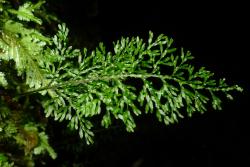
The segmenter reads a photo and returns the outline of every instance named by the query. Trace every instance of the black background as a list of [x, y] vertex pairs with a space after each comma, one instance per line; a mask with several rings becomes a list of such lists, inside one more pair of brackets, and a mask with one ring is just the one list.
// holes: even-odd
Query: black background
[[[230, 84], [238, 84], [244, 88], [244, 92], [241, 94], [236, 92], [234, 101], [225, 101], [223, 107], [223, 111], [209, 111], [203, 115], [199, 114], [194, 115], [194, 117], [181, 120], [178, 124], [167, 126], [157, 122], [155, 116], [146, 116], [138, 120], [138, 127], [135, 133], [130, 134], [120, 130], [110, 132], [106, 131], [97, 134], [95, 145], [91, 146], [81, 155], [82, 161], [86, 166], [114, 166], [118, 167], [122, 166], [131, 167], [156, 166], [163, 167], [190, 166], [197, 166], [208, 167], [232, 165], [240, 166], [244, 163], [249, 164], [250, 157], [249, 142], [248, 114], [249, 108], [247, 104], [249, 100], [249, 64], [248, 60], [249, 54], [249, 33], [247, 5], [239, 2], [221, 2], [203, 1], [194, 3], [177, 1], [139, 1], [132, 0], [110, 1], [93, 0], [85, 1], [69, 0], [71, 1], [62, 1], [57, 5], [60, 18], [66, 22], [70, 28], [72, 36], [77, 37], [81, 42], [77, 45], [82, 45], [92, 49], [101, 41], [111, 48], [113, 41], [120, 39], [121, 36], [138, 36], [147, 39], [149, 30], [154, 32], [156, 36], [162, 33], [174, 38], [176, 47], [183, 47], [191, 52], [195, 58], [194, 63], [199, 66], [204, 66], [215, 73], [217, 77], [225, 77]], [[69, 156], [75, 156], [66, 154], [60, 153], [57, 162]], [[104, 134], [110, 134], [109, 138], [101, 139]]]

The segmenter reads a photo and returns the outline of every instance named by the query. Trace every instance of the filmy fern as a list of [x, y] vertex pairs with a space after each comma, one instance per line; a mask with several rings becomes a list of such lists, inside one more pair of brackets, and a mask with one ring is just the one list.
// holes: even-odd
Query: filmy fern
[[[40, 1], [36, 4], [26, 3], [17, 10], [11, 9], [6, 10], [2, 7], [5, 1], [0, 1], [0, 10], [6, 19], [1, 18], [0, 41], [0, 61], [1, 65], [14, 61], [17, 74], [24, 83], [16, 89], [15, 99], [20, 99], [24, 97], [28, 97], [34, 94], [39, 94], [39, 98], [40, 102], [43, 107], [46, 117], [53, 117], [55, 121], [62, 121], [67, 120], [71, 129], [78, 130], [80, 138], [85, 138], [87, 143], [92, 143], [94, 134], [92, 130], [94, 124], [92, 119], [99, 115], [102, 118], [100, 123], [103, 127], [108, 128], [113, 123], [114, 119], [122, 120], [128, 132], [133, 132], [136, 126], [134, 117], [146, 113], [154, 113], [160, 122], [164, 122], [166, 125], [177, 122], [179, 118], [183, 118], [186, 115], [191, 116], [195, 112], [205, 112], [210, 105], [215, 109], [221, 109], [221, 101], [217, 93], [223, 93], [230, 99], [232, 99], [230, 92], [234, 90], [239, 91], [243, 89], [236, 85], [232, 86], [228, 86], [223, 78], [217, 81], [213, 78], [213, 73], [207, 70], [203, 67], [196, 69], [189, 62], [194, 58], [189, 51], [179, 50], [173, 47], [173, 40], [164, 35], [160, 35], [154, 39], [153, 33], [149, 31], [149, 39], [146, 41], [138, 37], [124, 38], [114, 43], [114, 49], [111, 51], [106, 51], [104, 44], [100, 43], [98, 47], [93, 51], [89, 51], [85, 48], [81, 50], [75, 49], [68, 44], [68, 35], [69, 31], [65, 24], [60, 24], [56, 35], [50, 38], [43, 35], [40, 31], [26, 26], [25, 22], [33, 22], [41, 25], [43, 21], [34, 15], [34, 10], [39, 8], [45, 1]], [[48, 139], [44, 132], [40, 132], [35, 128], [40, 144], [32, 148], [35, 154], [39, 154], [47, 150], [54, 159], [56, 155], [48, 143]], [[7, 90], [11, 88], [9, 82], [11, 77], [6, 77], [7, 73], [0, 67], [0, 86]], [[4, 116], [0, 115], [0, 119]]]
[[[165, 124], [173, 123], [177, 121], [179, 117], [184, 117], [180, 110], [184, 106], [189, 116], [196, 111], [201, 112], [206, 111], [207, 103], [211, 103], [214, 109], [221, 109], [221, 101], [216, 95], [217, 91], [225, 93], [227, 97], [233, 97], [228, 93], [233, 90], [241, 91], [240, 86], [228, 86], [222, 78], [218, 83], [211, 77], [214, 75], [203, 67], [195, 71], [193, 66], [189, 64], [189, 60], [194, 59], [189, 52], [184, 52], [183, 48], [179, 54], [172, 46], [173, 40], [164, 35], [160, 35], [155, 40], [151, 31], [147, 43], [138, 37], [134, 38], [123, 38], [114, 44], [114, 52], [107, 52], [102, 42], [94, 51], [90, 52], [85, 49], [81, 52], [77, 49], [73, 49], [67, 45], [67, 40], [68, 30], [64, 24], [59, 26], [59, 32], [53, 38], [53, 46], [46, 49], [44, 55], [49, 56], [45, 59], [51, 60], [42, 65], [48, 79], [50, 79], [50, 83], [45, 87], [31, 91], [36, 92], [42, 91], [49, 94], [50, 98], [43, 101], [43, 105], [47, 117], [52, 116], [58, 121], [69, 120], [69, 127], [73, 129], [79, 130], [80, 137], [85, 137], [88, 143], [92, 142], [93, 133], [90, 128], [94, 127], [89, 119], [96, 115], [104, 115], [101, 124], [106, 128], [110, 126], [112, 122], [112, 117], [123, 121], [126, 127], [127, 131], [132, 132], [136, 125], [132, 116], [138, 116], [142, 113], [141, 108], [145, 108], [146, 113], [151, 113], [155, 112], [159, 121], [164, 121]], [[210, 94], [210, 98], [203, 94], [203, 90]], [[134, 82], [140, 82], [142, 86], [135, 86]], [[153, 85], [160, 84], [158, 88]], [[168, 71], [163, 70], [167, 67]]]

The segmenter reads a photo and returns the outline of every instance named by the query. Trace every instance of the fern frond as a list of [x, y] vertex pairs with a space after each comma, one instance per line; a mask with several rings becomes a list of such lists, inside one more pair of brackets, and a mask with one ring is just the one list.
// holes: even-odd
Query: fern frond
[[[181, 108], [186, 108], [187, 113], [190, 117], [194, 112], [206, 112], [209, 102], [214, 109], [220, 109], [221, 105], [217, 92], [222, 92], [226, 94], [232, 90], [243, 91], [239, 86], [229, 86], [222, 81], [218, 82], [211, 77], [214, 75], [203, 67], [196, 71], [189, 63], [193, 58], [189, 52], [184, 52], [183, 48], [179, 54], [172, 46], [173, 40], [164, 35], [160, 35], [154, 41], [152, 32], [149, 33], [149, 39], [147, 43], [138, 37], [134, 38], [123, 38], [114, 44], [114, 52], [107, 52], [102, 42], [95, 51], [89, 52], [85, 48], [82, 53], [67, 46], [67, 37], [68, 31], [65, 25], [60, 25], [58, 34], [53, 39], [54, 47], [47, 49], [45, 55], [51, 56], [51, 63], [43, 66], [49, 77], [54, 79], [49, 86], [33, 91], [46, 91], [51, 98], [44, 101], [43, 104], [45, 111], [47, 117], [52, 116], [58, 121], [69, 120], [69, 126], [73, 129], [79, 130], [79, 135], [87, 139], [87, 143], [91, 143], [93, 134], [91, 130], [93, 126], [89, 118], [100, 114], [104, 116], [101, 123], [105, 128], [111, 125], [113, 118], [121, 120], [125, 124], [127, 131], [132, 132], [136, 126], [133, 117], [142, 114], [141, 108], [145, 108], [146, 113], [155, 113], [159, 121], [163, 121], [167, 124], [176, 122], [185, 115], [180, 112]], [[212, 95], [208, 97], [204, 93]], [[142, 85], [137, 85], [138, 81]], [[167, 67], [168, 71], [164, 71]], [[158, 83], [159, 87], [155, 86]]]
[[14, 60], [18, 74], [19, 75], [26, 74], [26, 83], [31, 87], [38, 88], [42, 86], [45, 81], [42, 70], [40, 69], [39, 64], [43, 61], [42, 54], [43, 49], [45, 45], [49, 42], [49, 38], [44, 36], [35, 30], [26, 28], [20, 23], [9, 20], [4, 24], [3, 29], [1, 33], [0, 40], [0, 47], [2, 51], [0, 54], [0, 58], [7, 61]]
[[41, 19], [36, 17], [33, 13], [33, 12], [41, 7], [41, 5], [45, 3], [45, 1], [43, 0], [35, 4], [31, 3], [32, 2], [27, 2], [20, 6], [18, 10], [10, 9], [7, 11], [18, 16], [16, 17], [20, 20], [26, 21], [28, 22], [32, 21], [36, 23], [41, 25], [42, 24], [42, 20]]

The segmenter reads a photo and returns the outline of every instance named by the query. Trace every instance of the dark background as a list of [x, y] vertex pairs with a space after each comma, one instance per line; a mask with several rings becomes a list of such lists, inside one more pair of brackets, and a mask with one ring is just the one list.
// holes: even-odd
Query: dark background
[[225, 77], [230, 84], [238, 84], [244, 88], [243, 94], [235, 93], [235, 101], [225, 101], [221, 112], [211, 110], [204, 114], [197, 114], [193, 117], [183, 119], [177, 124], [168, 126], [158, 123], [154, 115], [144, 117], [138, 120], [138, 127], [135, 133], [130, 134], [119, 129], [97, 132], [95, 144], [87, 148], [76, 156], [73, 152], [59, 152], [59, 158], [53, 163], [59, 163], [66, 160], [78, 161], [86, 166], [133, 167], [155, 166], [164, 167], [191, 166], [208, 167], [232, 165], [241, 166], [245, 163], [249, 164], [250, 159], [248, 117], [249, 108], [246, 104], [249, 100], [249, 64], [248, 60], [249, 34], [248, 17], [249, 13], [246, 8], [247, 4], [230, 2], [222, 3], [207, 1], [193, 3], [176, 1], [141, 1], [131, 0], [111, 1], [91, 0], [87, 1], [65, 0], [59, 3], [55, 1], [55, 8], [61, 19], [65, 21], [70, 28], [72, 37], [77, 39], [76, 46], [93, 48], [102, 40], [110, 49], [113, 41], [118, 40], [122, 36], [138, 36], [147, 39], [149, 30], [153, 31], [156, 36], [162, 33], [174, 38], [176, 47], [183, 47], [191, 52], [195, 58], [194, 63], [199, 66], [204, 66], [215, 73], [217, 77]]

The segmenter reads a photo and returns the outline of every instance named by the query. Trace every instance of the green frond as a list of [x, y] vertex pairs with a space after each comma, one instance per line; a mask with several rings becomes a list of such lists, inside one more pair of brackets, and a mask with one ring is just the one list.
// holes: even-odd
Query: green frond
[[42, 24], [42, 20], [41, 19], [36, 17], [33, 13], [33, 12], [41, 7], [41, 5], [45, 3], [45, 1], [43, 0], [41, 1], [40, 1], [36, 4], [30, 3], [32, 2], [27, 2], [25, 3], [21, 6], [19, 6], [18, 10], [10, 9], [8, 11], [13, 14], [17, 15], [17, 18], [20, 20], [29, 22], [32, 21], [36, 23], [41, 25]]
[[42, 53], [44, 47], [49, 41], [49, 39], [41, 34], [35, 30], [26, 28], [20, 23], [9, 20], [4, 25], [0, 38], [0, 47], [2, 51], [0, 54], [0, 58], [7, 61], [14, 60], [16, 67], [17, 72], [18, 70], [18, 75], [23, 75], [25, 72], [26, 78], [26, 83], [31, 87], [38, 88], [42, 86], [44, 81], [43, 73], [39, 66], [43, 60]]
[[[226, 93], [233, 90], [241, 90], [234, 86], [228, 86], [222, 79], [218, 83], [213, 77], [213, 73], [207, 70], [203, 67], [197, 70], [188, 62], [194, 58], [190, 52], [185, 52], [182, 48], [179, 54], [176, 48], [172, 47], [173, 40], [164, 35], [160, 35], [154, 40], [152, 31], [149, 34], [148, 44], [138, 37], [128, 38], [123, 38], [114, 44], [114, 52], [107, 52], [102, 42], [94, 51], [89, 52], [85, 48], [82, 53], [78, 50], [73, 49], [67, 45], [67, 40], [68, 30], [64, 25], [60, 25], [58, 34], [53, 37], [53, 46], [46, 49], [45, 55], [49, 55], [51, 62], [43, 67], [47, 74], [47, 78], [53, 78], [49, 86], [34, 91], [46, 91], [51, 98], [44, 101], [43, 105], [47, 117], [53, 116], [56, 121], [69, 120], [69, 128], [78, 130], [80, 137], [84, 136], [88, 143], [92, 142], [93, 133], [91, 129], [93, 125], [90, 120], [91, 117], [102, 114], [103, 118], [101, 125], [107, 128], [112, 124], [113, 118], [121, 120], [124, 124], [128, 132], [133, 132], [136, 125], [133, 116], [139, 116], [142, 112], [139, 108], [145, 108], [145, 113], [155, 113], [159, 121], [164, 121], [165, 124], [174, 123], [186, 115], [191, 116], [195, 112], [205, 112], [210, 103], [214, 109], [221, 109], [221, 100], [216, 96], [217, 92], [222, 92]], [[187, 114], [181, 112], [182, 108], [186, 108]], [[167, 71], [163, 71], [167, 67], [173, 70]], [[211, 97], [206, 97], [208, 93], [210, 93]], [[141, 85], [136, 84], [139, 80]], [[157, 87], [156, 84], [162, 85]], [[78, 63], [74, 62], [78, 59]]]

